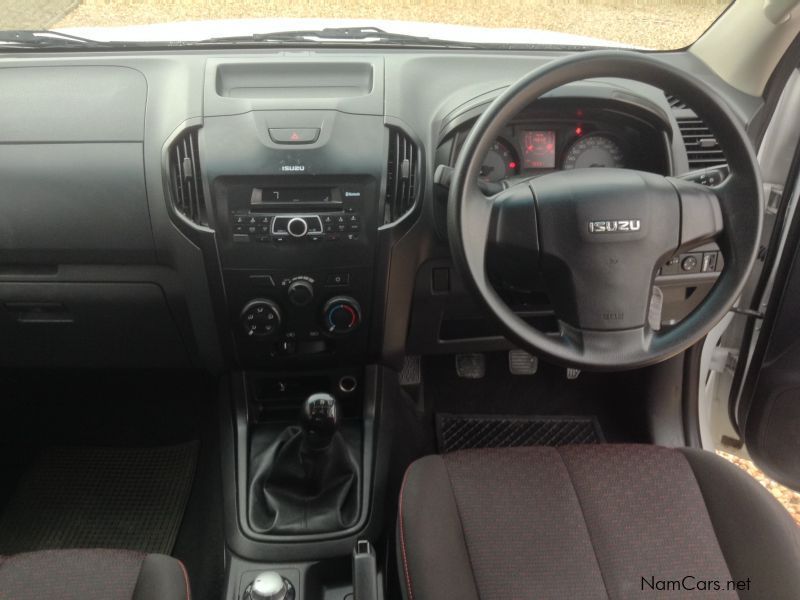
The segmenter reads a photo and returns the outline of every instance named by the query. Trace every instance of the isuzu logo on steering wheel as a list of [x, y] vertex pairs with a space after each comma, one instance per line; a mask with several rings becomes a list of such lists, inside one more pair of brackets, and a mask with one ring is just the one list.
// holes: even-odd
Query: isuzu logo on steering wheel
[[590, 233], [604, 233], [627, 232], [633, 232], [641, 230], [641, 221], [638, 219], [622, 219], [620, 220], [590, 221], [588, 224], [588, 229]]

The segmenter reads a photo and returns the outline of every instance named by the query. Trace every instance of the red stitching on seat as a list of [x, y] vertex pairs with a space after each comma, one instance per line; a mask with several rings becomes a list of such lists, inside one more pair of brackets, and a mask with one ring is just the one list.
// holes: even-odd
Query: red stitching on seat
[[403, 504], [405, 487], [411, 468], [410, 466], [406, 471], [401, 487], [400, 494], [398, 514], [400, 537], [401, 551], [404, 571], [408, 593], [408, 600], [413, 600], [414, 597], [409, 567], [407, 557], [407, 553], [405, 541], [405, 534], [403, 518]]
[[185, 583], [186, 589], [186, 596], [187, 600], [191, 600], [191, 596], [189, 580], [188, 574], [186, 569], [183, 563], [179, 559], [178, 563], [182, 571]]

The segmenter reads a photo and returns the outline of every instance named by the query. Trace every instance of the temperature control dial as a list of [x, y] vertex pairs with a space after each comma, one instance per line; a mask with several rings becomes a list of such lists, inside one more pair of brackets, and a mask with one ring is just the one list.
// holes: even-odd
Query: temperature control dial
[[327, 301], [323, 310], [323, 317], [326, 330], [330, 333], [335, 334], [342, 334], [347, 333], [357, 328], [360, 323], [362, 318], [360, 305], [354, 298], [347, 296], [336, 296]]
[[282, 317], [280, 308], [274, 301], [266, 299], [255, 299], [248, 303], [241, 312], [241, 320], [246, 334], [250, 337], [258, 338], [267, 337], [274, 334], [279, 330]]

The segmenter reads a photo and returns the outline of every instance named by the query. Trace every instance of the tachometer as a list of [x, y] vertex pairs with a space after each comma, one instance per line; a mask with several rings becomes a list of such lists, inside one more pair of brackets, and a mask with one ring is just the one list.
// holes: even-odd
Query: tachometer
[[496, 182], [519, 173], [519, 161], [513, 148], [504, 140], [498, 139], [491, 147], [486, 156], [482, 164], [480, 171], [480, 178], [486, 181], [492, 182]]
[[579, 139], [570, 146], [564, 158], [563, 169], [590, 168], [594, 167], [621, 168], [625, 166], [625, 157], [618, 143], [611, 138], [604, 135], [596, 134]]

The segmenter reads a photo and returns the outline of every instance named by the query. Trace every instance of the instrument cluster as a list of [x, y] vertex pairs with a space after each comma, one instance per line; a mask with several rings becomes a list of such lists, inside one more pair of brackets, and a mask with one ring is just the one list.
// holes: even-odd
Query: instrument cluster
[[[563, 106], [561, 110], [552, 109], [538, 113], [530, 111], [522, 115], [506, 126], [490, 148], [482, 164], [480, 178], [487, 182], [494, 183], [519, 176], [528, 177], [555, 171], [583, 168], [627, 168], [669, 174], [669, 156], [663, 133], [650, 124], [625, 113], [604, 109], [583, 109]], [[467, 126], [457, 134], [454, 146], [453, 164], [462, 143], [469, 131]]]
[[630, 155], [632, 146], [619, 133], [581, 125], [572, 128], [544, 129], [537, 122], [512, 127], [512, 135], [499, 137], [491, 147], [482, 165], [480, 177], [487, 181], [494, 182], [521, 174], [531, 175], [540, 172], [581, 168], [628, 168], [635, 162]]

